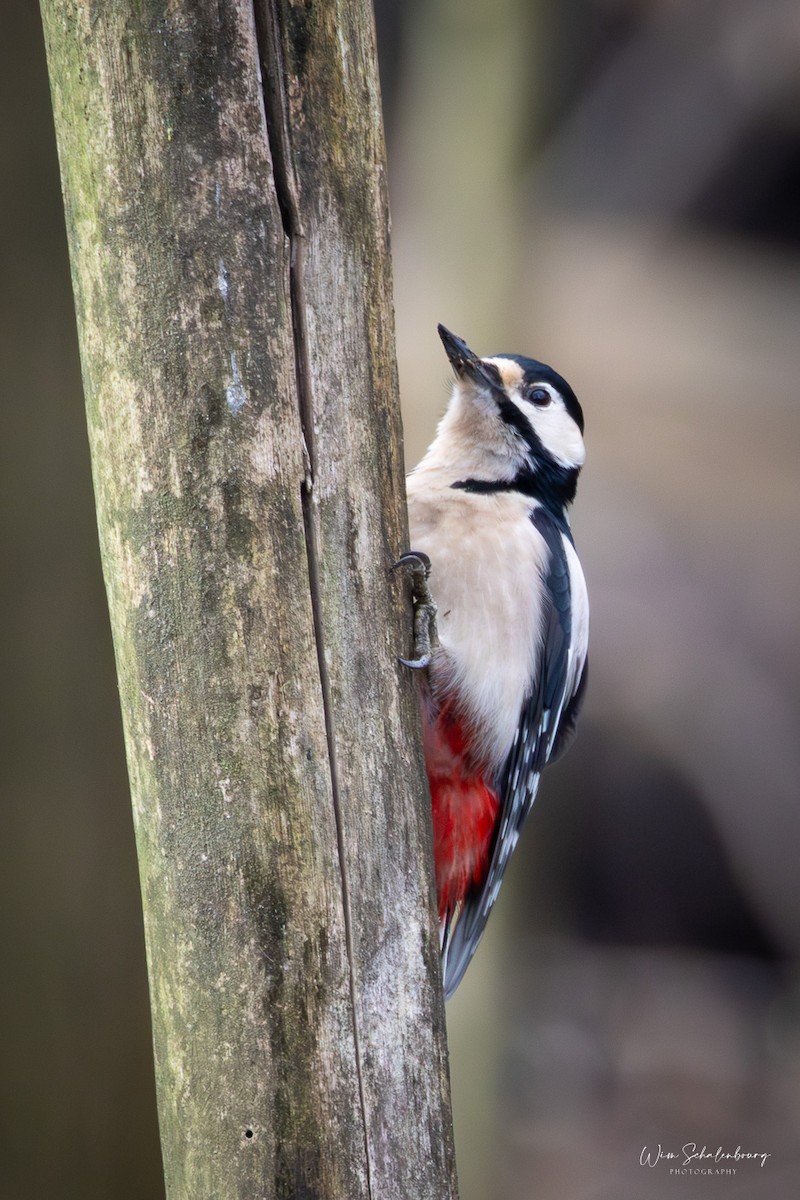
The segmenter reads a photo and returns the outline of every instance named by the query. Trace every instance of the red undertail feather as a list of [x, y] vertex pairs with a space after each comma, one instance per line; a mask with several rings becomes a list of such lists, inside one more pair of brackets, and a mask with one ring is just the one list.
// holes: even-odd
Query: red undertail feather
[[480, 769], [471, 763], [467, 751], [470, 739], [464, 725], [445, 705], [433, 721], [425, 721], [425, 757], [432, 799], [435, 867], [439, 914], [440, 921], [463, 900], [470, 889], [481, 884], [486, 875], [493, 832], [499, 806], [498, 795], [486, 781]]

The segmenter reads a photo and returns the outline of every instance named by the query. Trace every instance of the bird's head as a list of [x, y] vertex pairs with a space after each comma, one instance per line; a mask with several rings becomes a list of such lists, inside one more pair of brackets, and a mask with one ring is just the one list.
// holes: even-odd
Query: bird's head
[[445, 433], [452, 447], [460, 446], [465, 468], [477, 477], [510, 483], [516, 481], [522, 489], [560, 507], [572, 501], [579, 471], [585, 461], [582, 409], [570, 385], [550, 367], [530, 358], [506, 354], [479, 359], [462, 340], [440, 324], [438, 330], [456, 377], [456, 386], [439, 434]]

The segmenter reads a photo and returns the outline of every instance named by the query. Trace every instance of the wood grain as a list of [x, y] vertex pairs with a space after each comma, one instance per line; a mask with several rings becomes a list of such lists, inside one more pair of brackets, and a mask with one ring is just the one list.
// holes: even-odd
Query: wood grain
[[412, 684], [395, 664], [408, 645], [409, 613], [401, 582], [389, 570], [407, 539], [394, 347], [385, 169], [371, 8], [357, 0], [326, 3], [113, 3], [42, 0], [66, 209], [103, 561], [118, 669], [144, 904], [161, 1130], [169, 1197], [453, 1198], [455, 1178], [432, 878], [428, 799]]

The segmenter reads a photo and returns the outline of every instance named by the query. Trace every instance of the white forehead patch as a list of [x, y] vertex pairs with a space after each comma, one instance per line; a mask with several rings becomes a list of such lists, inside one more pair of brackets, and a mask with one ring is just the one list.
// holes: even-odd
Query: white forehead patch
[[494, 365], [499, 372], [503, 384], [509, 394], [520, 387], [524, 374], [522, 369], [519, 364], [510, 359], [499, 357], [482, 360]]

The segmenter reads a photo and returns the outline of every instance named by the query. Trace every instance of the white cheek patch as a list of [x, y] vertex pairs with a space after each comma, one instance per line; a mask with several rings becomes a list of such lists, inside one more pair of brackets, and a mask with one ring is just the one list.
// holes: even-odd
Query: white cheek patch
[[[554, 395], [550, 405], [541, 408], [521, 398], [517, 399], [518, 406], [527, 418], [546, 451], [564, 467], [581, 467], [585, 460], [585, 449], [582, 436], [576, 423], [566, 410], [563, 401], [558, 395]], [[552, 389], [547, 389], [553, 395]]]
[[545, 449], [559, 462], [567, 467], [581, 467], [585, 460], [585, 449], [580, 431], [571, 417], [562, 409], [551, 406], [550, 409], [537, 412], [532, 424]]

